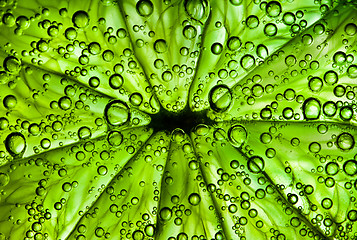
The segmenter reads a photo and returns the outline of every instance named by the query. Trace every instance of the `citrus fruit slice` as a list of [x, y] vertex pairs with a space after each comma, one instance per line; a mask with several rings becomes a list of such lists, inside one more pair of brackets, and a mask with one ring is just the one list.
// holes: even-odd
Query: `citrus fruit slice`
[[0, 2], [0, 139], [0, 239], [58, 239], [130, 239], [137, 240], [262, 239], [294, 240], [307, 239], [356, 239], [357, 204], [356, 97], [357, 6], [354, 1], [168, 0], [103, 0], [81, 1], [8, 0]]

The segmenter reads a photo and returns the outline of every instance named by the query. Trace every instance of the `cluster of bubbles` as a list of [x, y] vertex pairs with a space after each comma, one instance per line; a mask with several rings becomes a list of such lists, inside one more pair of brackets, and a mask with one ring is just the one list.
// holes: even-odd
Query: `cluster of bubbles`
[[[8, 223], [20, 226], [26, 222], [23, 239], [51, 239], [48, 227], [63, 216], [72, 203], [71, 193], [86, 192], [94, 199], [75, 214], [78, 221], [70, 235], [79, 240], [89, 239], [91, 231], [96, 238], [109, 238], [114, 236], [97, 218], [101, 210], [116, 217], [118, 230], [122, 238], [138, 240], [153, 239], [163, 232], [164, 226], [184, 227], [190, 224], [186, 222], [201, 210], [213, 212], [217, 223], [212, 238], [224, 239], [226, 233], [233, 230], [235, 237], [244, 240], [252, 227], [271, 235], [271, 239], [289, 239], [281, 228], [264, 220], [264, 210], [257, 204], [272, 201], [283, 215], [286, 227], [292, 227], [300, 237], [322, 239], [326, 236], [348, 238], [352, 233], [357, 216], [355, 197], [350, 197], [350, 207], [343, 210], [347, 218], [339, 223], [331, 212], [341, 203], [330, 196], [319, 196], [319, 186], [334, 190], [340, 187], [352, 196], [357, 190], [357, 155], [353, 153], [356, 147], [356, 136], [353, 126], [356, 122], [356, 87], [357, 69], [353, 52], [348, 45], [357, 35], [357, 25], [349, 20], [342, 25], [345, 49], [337, 49], [325, 55], [326, 60], [316, 59], [309, 53], [299, 55], [281, 50], [272, 55], [269, 43], [254, 43], [239, 36], [227, 36], [225, 42], [213, 42], [206, 47], [202, 29], [212, 16], [211, 0], [183, 0], [180, 6], [187, 16], [180, 26], [181, 39], [194, 42], [195, 47], [182, 46], [175, 55], [189, 59], [184, 64], [168, 63], [164, 56], [173, 54], [171, 42], [143, 26], [135, 25], [130, 29], [105, 25], [111, 20], [96, 16], [92, 11], [58, 8], [58, 19], [67, 19], [70, 24], [51, 19], [53, 9], [46, 8], [30, 17], [18, 15], [13, 11], [1, 12], [2, 29], [10, 30], [16, 40], [4, 45], [5, 53], [0, 71], [0, 83], [6, 90], [1, 98], [0, 135], [4, 147], [0, 151], [0, 200], [4, 199], [20, 178], [36, 183], [30, 186], [33, 199], [23, 204], [16, 204], [14, 213], [9, 213]], [[309, 28], [305, 10], [287, 11], [279, 1], [252, 1], [264, 15], [249, 14], [239, 23], [249, 32], [260, 31], [269, 41], [283, 33], [300, 40], [295, 49], [313, 46], [323, 34], [333, 34], [321, 20]], [[151, 125], [142, 129], [139, 125], [151, 118], [145, 113], [153, 113], [163, 106], [172, 112], [185, 108], [185, 95], [168, 104], [163, 98], [190, 91], [200, 62], [200, 51], [209, 53], [212, 58], [222, 58], [224, 63], [200, 79], [192, 101], [193, 109], [207, 109], [209, 117], [202, 117], [190, 110], [181, 117], [200, 123], [192, 129], [190, 142], [184, 130], [176, 129], [169, 135], [166, 130], [151, 135]], [[304, 184], [294, 173], [294, 163], [284, 162], [284, 173], [276, 179], [270, 175], [273, 162], [288, 148], [304, 150], [309, 159], [318, 159], [318, 165], [309, 172], [315, 174], [316, 185]], [[197, 184], [198, 188], [189, 192], [164, 196], [164, 190], [177, 181], [167, 169], [183, 168], [195, 177], [189, 181]], [[139, 0], [134, 3], [135, 17], [146, 20], [154, 16], [159, 9], [154, 0]], [[305, 129], [317, 129], [316, 138], [300, 133], [284, 138], [294, 122], [300, 120], [307, 124]], [[38, 113], [43, 107], [47, 109], [41, 120], [27, 119], [21, 114], [31, 101], [38, 103]], [[133, 40], [133, 34], [141, 32], [152, 40], [134, 39], [132, 48], [126, 48], [121, 52], [115, 51], [118, 41]], [[16, 41], [36, 28], [44, 33], [43, 37], [24, 46]], [[150, 60], [150, 66], [141, 66], [144, 59], [137, 59], [137, 51], [148, 46], [157, 55]], [[156, 203], [153, 209], [138, 210], [133, 220], [124, 219], [130, 211], [148, 202]], [[208, 236], [191, 234], [180, 231], [167, 239], [203, 239]], [[89, 176], [74, 180], [76, 166], [82, 169], [94, 169]], [[136, 73], [150, 83], [142, 89], [129, 89], [138, 80]], [[327, 14], [333, 5], [320, 2], [319, 10], [322, 15]], [[28, 84], [29, 96], [24, 97], [21, 88], [28, 79], [40, 84]], [[229, 0], [230, 7], [243, 8], [245, 3], [240, 0]], [[160, 184], [145, 174], [151, 171], [159, 174]], [[87, 42], [83, 36], [91, 34], [100, 36], [106, 40], [92, 39]], [[296, 88], [288, 87], [295, 77], [303, 83]], [[270, 69], [278, 62], [279, 67], [288, 70], [279, 76], [277, 69]], [[221, 167], [213, 160], [220, 154], [225, 165]], [[292, 178], [290, 185], [278, 184], [279, 179]], [[131, 183], [146, 176], [150, 181], [141, 181], [137, 186]], [[49, 197], [57, 185], [59, 190], [55, 198]], [[52, 70], [40, 76], [36, 75], [42, 69]], [[122, 4], [101, 0], [102, 5]], [[40, 176], [27, 171], [39, 168]], [[25, 217], [16, 215], [18, 209], [23, 209]], [[219, 29], [225, 24], [217, 20], [215, 27]], [[237, 80], [246, 73], [251, 74], [241, 82]], [[269, 128], [258, 134], [265, 126], [265, 122], [270, 122]], [[124, 182], [120, 188], [113, 188], [119, 181]], [[239, 112], [247, 105], [248, 110], [243, 115]], [[212, 205], [205, 206], [209, 194]], [[185, 159], [170, 159], [175, 154]], [[145, 94], [157, 94], [146, 100]], [[237, 157], [225, 157], [225, 151]], [[136, 189], [148, 189], [136, 195]], [[225, 223], [230, 221], [233, 225], [226, 229]], [[47, 160], [53, 153], [58, 159]], [[315, 47], [319, 51], [324, 49], [322, 44]], [[153, 195], [150, 199], [145, 199], [145, 193]], [[170, 5], [173, 1], [165, 0], [163, 4]], [[9, 1], [9, 5], [16, 9], [16, 4]], [[170, 200], [161, 205], [165, 196]], [[265, 75], [261, 73], [259, 67], [264, 67]], [[204, 85], [214, 82], [209, 89]], [[127, 156], [128, 162], [119, 162]], [[87, 181], [90, 188], [82, 187]], [[157, 115], [164, 118], [163, 111]], [[250, 116], [258, 122], [252, 123]], [[180, 119], [174, 123], [186, 122]], [[90, 221], [97, 221], [94, 227]], [[153, 84], [158, 79], [161, 84]]]
[[[301, 59], [293, 54], [289, 55], [284, 52], [287, 47], [272, 55], [271, 59], [268, 59], [268, 64], [263, 64], [260, 68], [267, 68], [267, 74], [253, 74], [243, 85], [238, 84], [231, 88], [226, 85], [222, 84], [217, 85], [212, 88], [208, 96], [211, 109], [217, 113], [226, 111], [230, 118], [234, 118], [235, 108], [240, 108], [240, 103], [234, 103], [235, 98], [241, 100], [241, 96], [244, 96], [245, 104], [253, 106], [262, 102], [259, 99], [265, 100], [273, 94], [275, 100], [265, 107], [260, 108], [259, 114], [253, 113], [252, 116], [255, 119], [269, 120], [273, 119], [284, 120], [299, 120], [304, 119], [308, 120], [329, 119], [340, 120], [344, 122], [355, 121], [355, 111], [356, 87], [352, 84], [356, 76], [357, 66], [353, 62], [355, 58], [352, 53], [348, 53], [339, 50], [328, 56], [330, 65], [325, 66], [317, 60], [313, 60], [313, 57], [309, 52]], [[306, 87], [310, 92], [303, 93], [288, 86], [281, 92], [275, 94], [276, 89], [282, 89], [277, 84], [267, 81], [268, 83], [264, 85], [264, 78], [274, 79], [274, 82], [281, 80], [281, 84], [289, 83], [289, 76], [300, 78], [297, 68], [300, 68], [300, 73], [303, 77], [309, 70], [312, 74], [307, 77]], [[280, 75], [274, 73], [275, 69], [268, 70], [274, 61], [278, 64], [277, 59], [280, 63], [283, 59], [287, 68], [291, 72]], [[357, 25], [351, 22], [344, 25], [344, 29], [342, 36], [354, 37], [357, 32]], [[249, 55], [244, 55], [241, 60], [241, 67], [247, 70], [254, 66], [255, 57]], [[323, 34], [325, 30], [324, 24], [318, 23], [314, 25], [313, 30], [317, 36]], [[312, 35], [306, 34], [301, 37], [302, 45], [311, 45], [314, 40]], [[327, 94], [335, 97], [325, 100], [323, 94]], [[298, 107], [290, 102], [295, 102], [301, 105]], [[217, 75], [223, 79], [225, 78], [220, 74], [222, 70]], [[281, 115], [276, 115], [280, 108]], [[319, 32], [318, 29], [323, 29], [323, 32]], [[322, 48], [318, 44], [317, 49]], [[229, 64], [235, 60], [230, 60]], [[224, 113], [219, 115], [224, 116]]]

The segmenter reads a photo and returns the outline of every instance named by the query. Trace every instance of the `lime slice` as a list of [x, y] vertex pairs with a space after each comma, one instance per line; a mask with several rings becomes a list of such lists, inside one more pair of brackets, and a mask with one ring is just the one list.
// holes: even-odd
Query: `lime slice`
[[357, 49], [357, 6], [354, 1], [306, 1], [176, 0], [114, 0], [72, 1], [19, 0], [15, 1], [0, 1], [1, 18], [0, 31], [0, 180], [0, 240], [5, 239], [132, 239], [137, 240], [264, 239], [356, 239], [357, 141], [356, 83], [357, 73], [356, 53]]

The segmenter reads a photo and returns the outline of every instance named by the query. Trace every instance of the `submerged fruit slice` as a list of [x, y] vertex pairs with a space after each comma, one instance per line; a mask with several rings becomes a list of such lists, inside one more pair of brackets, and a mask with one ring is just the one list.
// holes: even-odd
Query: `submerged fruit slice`
[[0, 239], [195, 239], [355, 239], [357, 213], [355, 198], [357, 189], [356, 120], [356, 55], [357, 47], [356, 4], [352, 1], [293, 1], [189, 0], [112, 0], [74, 1], [20, 0], [16, 1], [0, 1], [1, 19], [0, 30], [0, 85]]

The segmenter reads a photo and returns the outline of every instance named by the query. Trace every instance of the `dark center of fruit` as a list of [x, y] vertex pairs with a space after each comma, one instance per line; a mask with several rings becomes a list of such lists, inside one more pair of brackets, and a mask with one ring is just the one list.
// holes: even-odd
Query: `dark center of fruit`
[[188, 134], [193, 128], [199, 124], [212, 124], [212, 120], [207, 117], [205, 111], [198, 112], [194, 112], [190, 111], [189, 107], [187, 107], [182, 111], [177, 113], [173, 113], [168, 111], [163, 108], [161, 108], [160, 112], [156, 114], [151, 115], [152, 120], [148, 127], [155, 129], [153, 130], [156, 131], [166, 130], [171, 131], [177, 128], [184, 130]]

